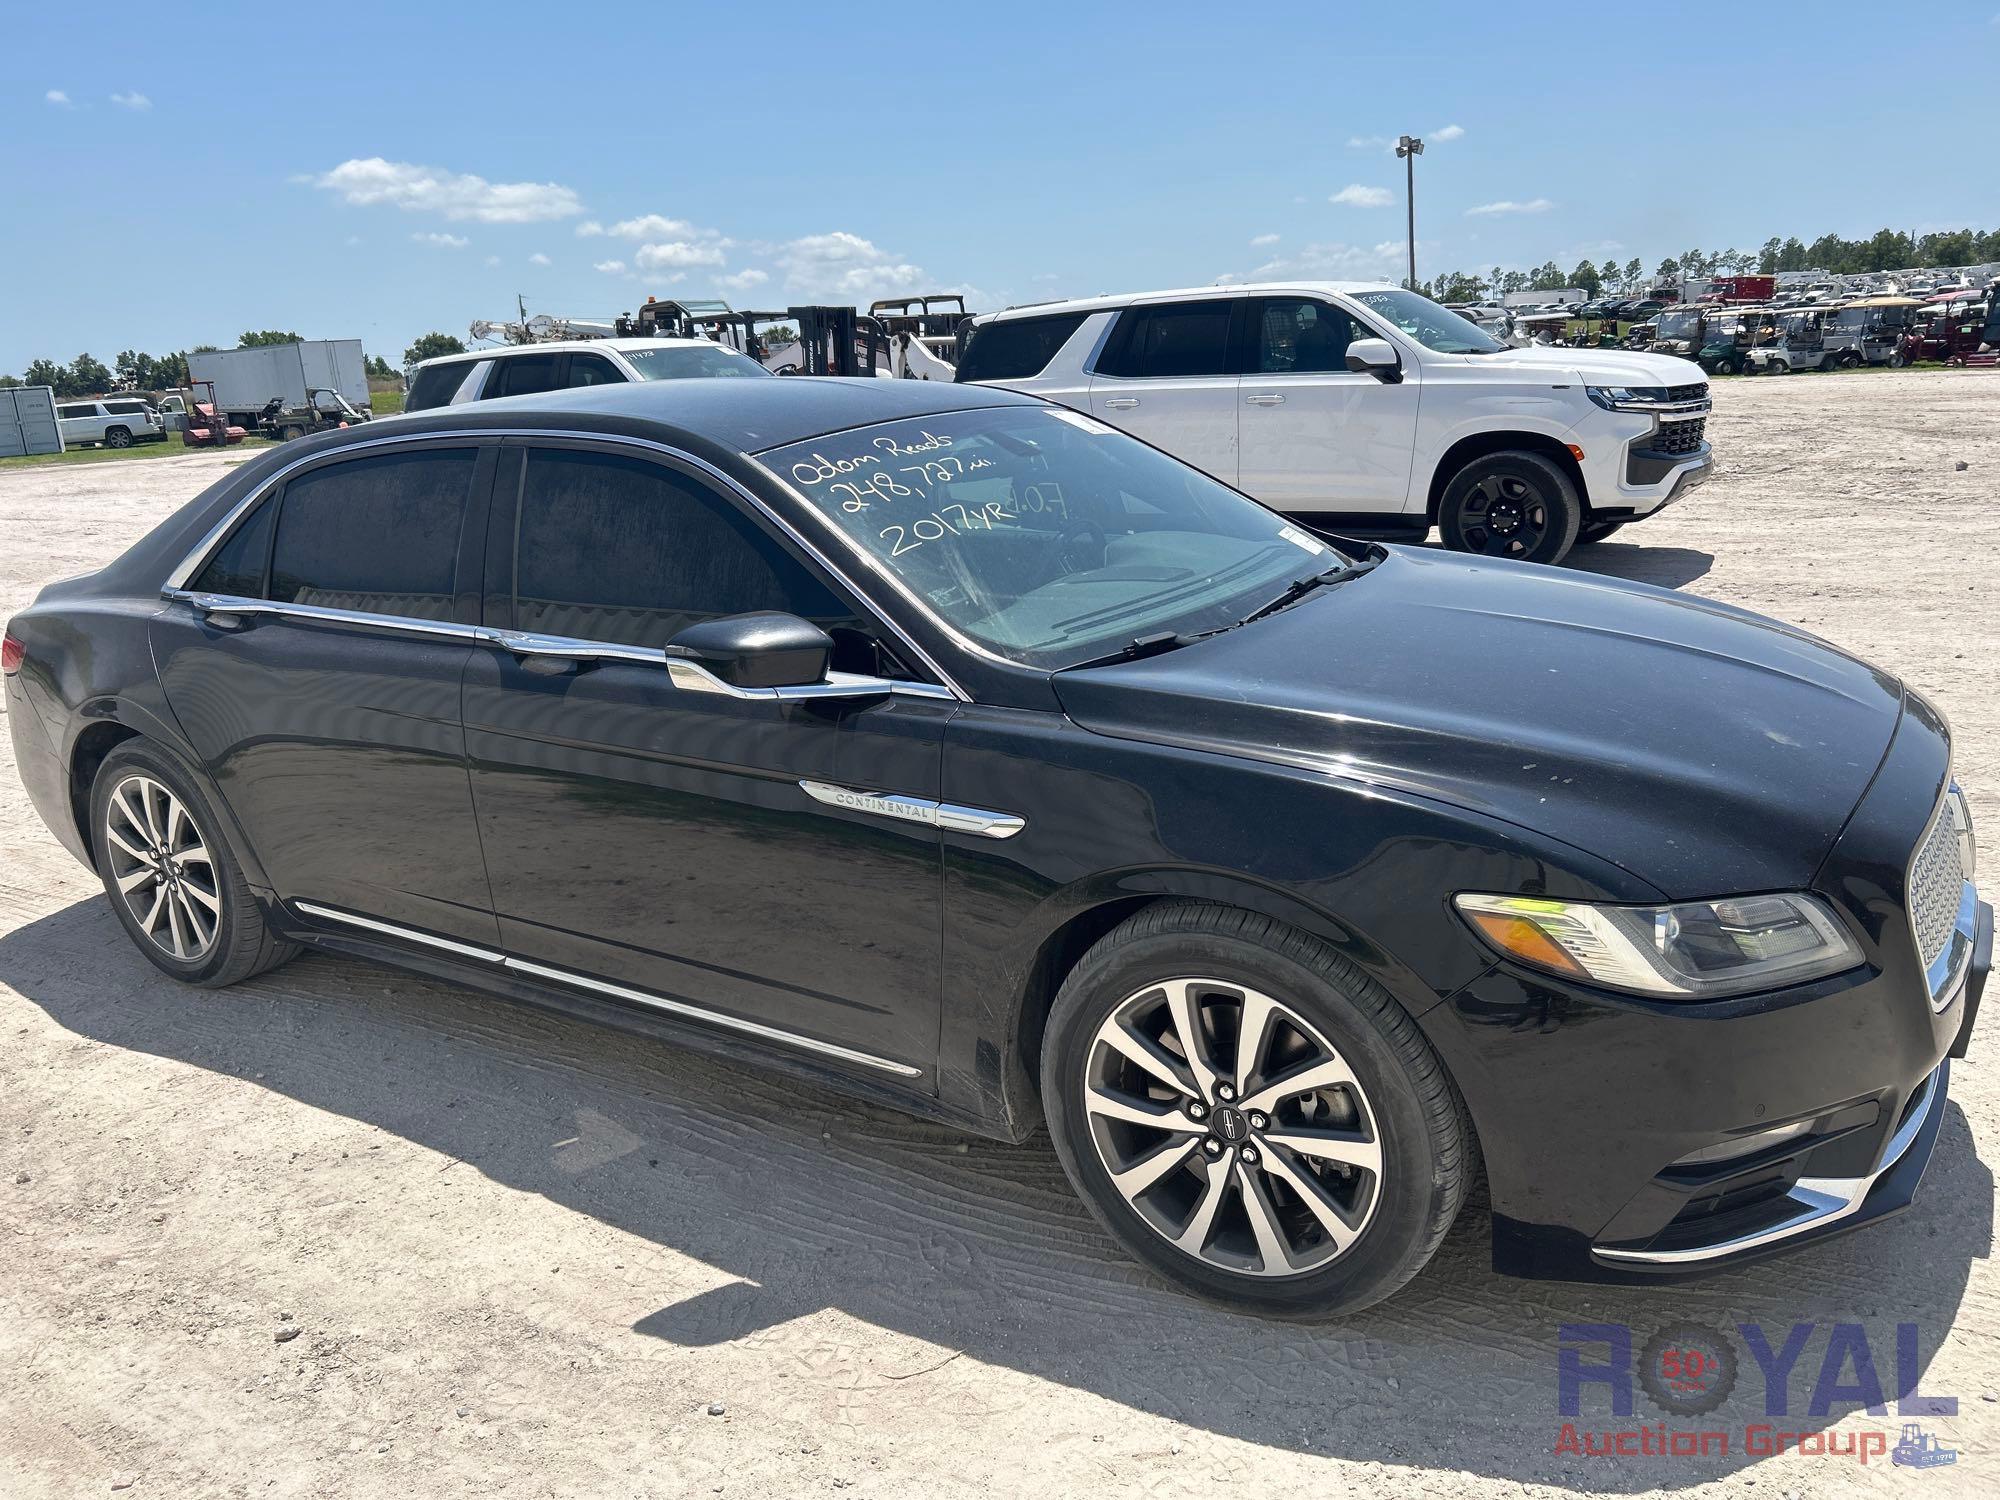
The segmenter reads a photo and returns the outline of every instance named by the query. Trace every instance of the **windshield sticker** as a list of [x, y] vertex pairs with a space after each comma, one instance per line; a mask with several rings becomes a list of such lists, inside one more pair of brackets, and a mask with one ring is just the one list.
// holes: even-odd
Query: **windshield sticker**
[[1309, 535], [1292, 526], [1285, 526], [1279, 531], [1280, 536], [1314, 555], [1318, 555], [1328, 550], [1325, 545]]
[[1095, 435], [1111, 435], [1115, 429], [1080, 413], [1065, 409], [1051, 409], [1048, 414], [1059, 420], [1063, 421], [1080, 430]]

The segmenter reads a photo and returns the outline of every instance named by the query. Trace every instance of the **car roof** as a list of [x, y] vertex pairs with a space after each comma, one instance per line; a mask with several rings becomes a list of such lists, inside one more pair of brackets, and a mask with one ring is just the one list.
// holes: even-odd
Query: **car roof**
[[1235, 283], [1058, 300], [1013, 306], [985, 316], [980, 322], [1083, 311], [1088, 312], [1115, 309], [1141, 302], [1297, 292], [1349, 294], [1397, 289], [1387, 281], [1339, 281], [1298, 279], [1249, 283]]
[[525, 344], [498, 345], [472, 349], [459, 354], [449, 354], [418, 362], [414, 368], [423, 369], [445, 363], [468, 363], [486, 359], [510, 357], [534, 353], [613, 349], [621, 352], [658, 347], [687, 347], [691, 346], [724, 347], [707, 338], [658, 336], [596, 339], [553, 340]]
[[345, 431], [359, 441], [382, 432], [385, 420], [397, 423], [396, 430], [535, 427], [547, 419], [580, 418], [577, 431], [623, 431], [673, 442], [691, 438], [737, 454], [753, 453], [848, 428], [960, 410], [1009, 405], [1046, 405], [1041, 399], [997, 388], [940, 382], [857, 377], [777, 377], [765, 379], [699, 377], [565, 389], [447, 407], [381, 420]]

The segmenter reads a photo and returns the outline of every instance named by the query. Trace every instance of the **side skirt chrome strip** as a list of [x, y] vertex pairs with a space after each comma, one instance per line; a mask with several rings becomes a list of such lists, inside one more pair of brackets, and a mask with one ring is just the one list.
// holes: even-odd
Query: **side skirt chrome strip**
[[947, 830], [997, 839], [1011, 838], [1025, 827], [1025, 817], [899, 794], [871, 792], [812, 780], [801, 780], [798, 784], [807, 795], [824, 804], [866, 814], [936, 826]]
[[542, 964], [305, 901], [293, 901], [296, 910], [319, 919], [349, 925], [492, 964], [508, 970], [605, 994], [659, 1011], [904, 1077], [920, 1077], [922, 1069], [875, 1055], [562, 968]]

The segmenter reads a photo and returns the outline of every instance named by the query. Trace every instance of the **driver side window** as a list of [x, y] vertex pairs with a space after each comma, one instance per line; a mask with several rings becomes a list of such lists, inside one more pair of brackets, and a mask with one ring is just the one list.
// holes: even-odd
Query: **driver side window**
[[1345, 372], [1346, 349], [1353, 340], [1372, 336], [1342, 310], [1311, 298], [1270, 298], [1259, 303], [1255, 324], [1257, 340], [1254, 370], [1260, 374], [1291, 374]]

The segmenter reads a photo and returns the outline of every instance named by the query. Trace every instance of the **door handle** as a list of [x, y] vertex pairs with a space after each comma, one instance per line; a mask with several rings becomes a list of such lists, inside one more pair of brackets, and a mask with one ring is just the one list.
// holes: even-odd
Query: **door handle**
[[1107, 409], [1116, 410], [1124, 410], [1137, 407], [1140, 403], [1139, 398], [1133, 397], [1108, 398], [1104, 403]]
[[1282, 394], [1254, 394], [1246, 397], [1246, 404], [1257, 406], [1270, 407], [1284, 404], [1285, 398]]

